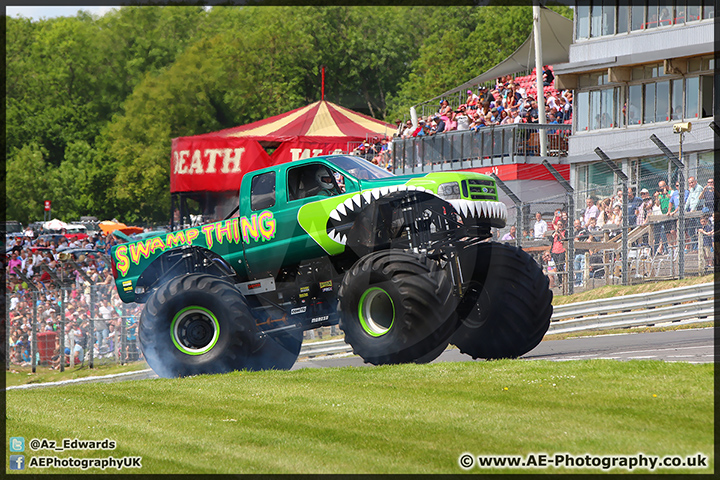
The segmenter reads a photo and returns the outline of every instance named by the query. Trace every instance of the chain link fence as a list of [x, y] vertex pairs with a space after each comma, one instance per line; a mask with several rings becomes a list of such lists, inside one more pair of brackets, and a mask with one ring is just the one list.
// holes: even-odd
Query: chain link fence
[[60, 269], [46, 271], [48, 275], [52, 274], [51, 281], [44, 280], [42, 274], [28, 276], [18, 272], [7, 272], [6, 319], [6, 369], [16, 366], [30, 366], [34, 372], [39, 367], [63, 371], [76, 366], [92, 367], [103, 364], [122, 364], [141, 360], [137, 337], [137, 325], [143, 306], [138, 304], [125, 304], [119, 299], [113, 282], [95, 284], [90, 276], [78, 274], [75, 281], [60, 281]]
[[[622, 284], [625, 255], [627, 259], [627, 283], [635, 283], [711, 273], [718, 262], [718, 235], [714, 233], [718, 199], [714, 189], [714, 167], [707, 165], [698, 165], [683, 175], [673, 168], [631, 176], [627, 206], [623, 205], [622, 185], [612, 177], [612, 171], [595, 173], [609, 181], [600, 183], [586, 182], [572, 193], [546, 197], [511, 208], [512, 214], [506, 227], [495, 232], [495, 240], [516, 244], [532, 255], [550, 278], [550, 285], [564, 294], [611, 284]], [[535, 225], [538, 212], [549, 227], [544, 234], [536, 237]], [[682, 212], [684, 226], [680, 228], [679, 189], [682, 178], [686, 209]], [[557, 222], [562, 221], [566, 231], [560, 244], [554, 240]], [[598, 207], [596, 220], [585, 219], [586, 208]], [[506, 236], [512, 226], [517, 230], [516, 238], [508, 240]], [[628, 217], [628, 231], [623, 233], [623, 215]], [[627, 250], [623, 250], [623, 235], [627, 236]], [[570, 203], [575, 208], [568, 214]]]

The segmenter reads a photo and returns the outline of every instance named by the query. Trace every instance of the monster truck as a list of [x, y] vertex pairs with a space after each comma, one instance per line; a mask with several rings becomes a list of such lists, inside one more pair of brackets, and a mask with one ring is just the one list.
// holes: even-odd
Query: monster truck
[[338, 324], [353, 352], [372, 364], [433, 361], [451, 342], [474, 358], [492, 359], [520, 356], [535, 347], [548, 329], [552, 308], [548, 281], [535, 261], [520, 249], [490, 241], [492, 227], [505, 227], [506, 211], [491, 177], [475, 173], [446, 171], [399, 177], [354, 156], [330, 155], [282, 164], [246, 173], [239, 188], [239, 206], [224, 220], [112, 247], [112, 272], [122, 301], [146, 303], [139, 324], [139, 345], [149, 365], [161, 376], [170, 377], [241, 370], [289, 369], [298, 358], [304, 330]]

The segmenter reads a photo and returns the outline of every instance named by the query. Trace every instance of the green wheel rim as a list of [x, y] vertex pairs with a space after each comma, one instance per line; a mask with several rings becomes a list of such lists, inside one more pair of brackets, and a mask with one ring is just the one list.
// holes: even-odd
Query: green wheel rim
[[172, 320], [170, 332], [173, 343], [178, 350], [188, 355], [201, 355], [210, 351], [216, 344], [218, 340], [220, 331], [218, 320], [213, 313], [204, 307], [194, 306], [189, 306], [178, 312]]
[[394, 304], [389, 294], [384, 290], [378, 287], [372, 287], [364, 292], [360, 299], [358, 306], [358, 315], [364, 331], [375, 338], [386, 334], [391, 329], [394, 322], [395, 314]]

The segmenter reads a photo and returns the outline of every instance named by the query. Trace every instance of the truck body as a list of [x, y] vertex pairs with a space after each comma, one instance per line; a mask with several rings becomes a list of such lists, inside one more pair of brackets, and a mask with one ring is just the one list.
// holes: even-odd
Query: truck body
[[[461, 265], [474, 245], [491, 237], [490, 227], [504, 228], [507, 214], [505, 205], [498, 201], [497, 187], [492, 177], [476, 173], [451, 171], [396, 176], [361, 158], [345, 155], [330, 155], [281, 164], [246, 173], [240, 186], [237, 212], [223, 220], [113, 247], [111, 254], [113, 273], [120, 298], [125, 302], [147, 302], [164, 284], [187, 275], [208, 275], [221, 279], [238, 291], [251, 313], [258, 336], [296, 332], [339, 323], [343, 317], [341, 283], [352, 280], [348, 272], [364, 258], [386, 251], [407, 253], [431, 270], [442, 270], [443, 282], [451, 285], [455, 305], [459, 304], [469, 283], [463, 276], [474, 275]], [[218, 323], [209, 322], [206, 330], [218, 330]]]

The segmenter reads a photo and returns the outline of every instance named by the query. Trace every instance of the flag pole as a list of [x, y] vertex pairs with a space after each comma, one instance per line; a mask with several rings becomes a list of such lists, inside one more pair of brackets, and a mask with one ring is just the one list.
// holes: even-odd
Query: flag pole
[[322, 77], [321, 84], [321, 101], [324, 101], [324, 97], [325, 79], [325, 66], [322, 66], [321, 69], [321, 79]]

